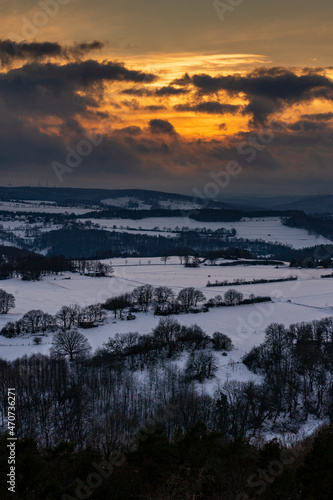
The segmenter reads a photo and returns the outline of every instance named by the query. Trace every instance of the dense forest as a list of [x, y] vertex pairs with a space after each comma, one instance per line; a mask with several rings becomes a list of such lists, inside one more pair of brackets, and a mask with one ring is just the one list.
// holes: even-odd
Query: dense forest
[[202, 208], [198, 209], [174, 210], [157, 208], [145, 209], [137, 209], [133, 210], [124, 208], [112, 207], [112, 208], [95, 212], [91, 212], [84, 214], [82, 218], [95, 218], [99, 219], [114, 218], [120, 218], [136, 220], [141, 219], [154, 217], [155, 218], [181, 217], [193, 219], [198, 221], [211, 222], [233, 222], [241, 220], [243, 216], [242, 212], [238, 210], [212, 209], [206, 209]]
[[64, 228], [44, 233], [35, 243], [38, 250], [49, 248], [48, 255], [62, 255], [73, 258], [103, 258], [125, 256], [142, 256], [151, 257], [165, 255], [200, 255], [204, 257], [207, 253], [225, 251], [231, 247], [246, 250], [254, 257], [272, 255], [276, 258], [281, 259], [295, 255], [294, 251], [286, 245], [268, 243], [262, 240], [249, 240], [233, 237], [228, 234], [206, 234], [205, 232], [191, 231], [180, 232], [174, 237], [168, 237], [160, 235], [134, 234], [127, 232], [109, 231], [94, 229], [88, 229], [76, 224], [72, 224]]
[[[179, 430], [170, 438], [162, 421], [172, 413], [172, 407], [160, 417], [154, 416], [144, 429], [137, 429], [137, 439], [131, 443], [133, 451], [102, 452], [96, 447], [76, 447], [74, 443], [62, 442], [54, 446], [39, 447], [33, 437], [17, 440], [17, 496], [7, 491], [5, 481], [0, 482], [0, 494], [2, 499], [37, 500], [75, 500], [80, 499], [109, 500], [191, 500], [195, 499], [218, 500], [331, 500], [333, 493], [332, 458], [333, 440], [333, 428], [324, 428], [314, 437], [297, 442], [291, 447], [282, 446], [275, 439], [261, 446], [239, 438], [225, 442], [221, 433], [209, 430], [204, 424], [198, 423], [185, 432]], [[6, 436], [0, 438], [0, 470], [5, 472], [7, 463]]]
[[56, 255], [48, 257], [27, 250], [14, 247], [0, 245], [0, 280], [16, 276], [20, 276], [24, 280], [38, 280], [43, 274], [58, 273], [71, 270], [71, 261], [62, 256]]
[[[22, 454], [32, 453], [34, 467], [41, 463], [41, 475], [18, 476], [26, 491], [19, 499], [52, 499], [66, 492], [74, 498], [89, 498], [75, 495], [77, 476], [84, 482], [86, 475], [94, 471], [92, 464], [107, 460], [111, 452], [125, 452], [125, 462], [101, 488], [94, 489], [92, 498], [111, 498], [120, 499], [145, 497], [153, 499], [210, 498], [249, 498], [258, 498], [261, 481], [257, 467], [264, 469], [282, 453], [276, 442], [261, 449], [248, 443], [264, 431], [297, 433], [308, 418], [333, 422], [333, 318], [292, 325], [288, 328], [280, 324], [272, 324], [267, 328], [264, 343], [251, 350], [244, 358], [245, 365], [260, 377], [257, 382], [227, 381], [211, 395], [204, 390], [205, 382], [215, 377], [217, 356], [227, 355], [232, 347], [231, 340], [219, 332], [209, 338], [199, 326], [183, 327], [175, 319], [163, 318], [152, 331], [142, 336], [134, 332], [111, 338], [95, 355], [91, 356], [87, 345], [69, 361], [55, 339], [51, 356], [39, 355], [26, 356], [11, 362], [0, 361], [2, 425], [5, 425], [7, 387], [15, 387], [17, 403], [17, 437], [21, 440]], [[332, 483], [326, 469], [316, 472], [325, 478], [324, 496], [313, 496], [313, 484], [303, 477], [304, 471], [313, 451], [304, 457], [304, 452], [292, 466], [278, 472], [285, 480], [277, 480], [271, 491], [271, 481], [267, 480], [267, 498], [311, 499], [316, 498], [330, 498]], [[127, 452], [135, 436], [142, 436], [145, 432], [149, 435], [133, 454]], [[160, 424], [151, 432], [141, 431], [155, 418]], [[332, 460], [332, 448], [322, 452], [321, 460]], [[47, 472], [53, 467], [57, 473], [48, 478]], [[189, 453], [189, 447], [195, 447], [196, 453]], [[249, 483], [248, 477], [258, 478]], [[160, 481], [167, 476], [171, 481]]]
[[283, 219], [284, 224], [289, 227], [306, 229], [310, 234], [316, 234], [321, 235], [333, 241], [333, 221], [332, 217], [314, 216], [307, 215], [302, 212], [295, 212], [294, 214], [288, 217]]

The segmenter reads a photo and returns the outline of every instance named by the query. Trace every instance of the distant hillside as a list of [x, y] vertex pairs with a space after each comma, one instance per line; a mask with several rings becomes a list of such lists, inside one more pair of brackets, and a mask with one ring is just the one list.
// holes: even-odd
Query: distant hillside
[[228, 195], [222, 194], [219, 199], [238, 208], [242, 206], [251, 207], [252, 210], [260, 210], [267, 209], [271, 210], [302, 211], [308, 214], [329, 214], [333, 213], [333, 195], [310, 195], [306, 196], [302, 195], [288, 196], [262, 196], [240, 195]]
[[159, 192], [160, 191], [132, 189], [115, 190], [97, 189], [65, 188], [30, 187], [0, 187], [0, 200], [4, 201], [15, 200], [36, 200], [66, 204], [81, 203], [90, 204], [92, 203], [123, 208], [140, 209], [160, 208], [163, 209], [195, 209], [200, 207], [213, 208], [234, 208], [233, 205], [212, 200], [202, 200], [193, 197], [180, 194]]
[[303, 198], [300, 200], [289, 203], [279, 205], [277, 208], [284, 210], [296, 210], [303, 211], [309, 214], [313, 214], [318, 213], [324, 214], [333, 213], [333, 195], [320, 195], [316, 196], [310, 196]]

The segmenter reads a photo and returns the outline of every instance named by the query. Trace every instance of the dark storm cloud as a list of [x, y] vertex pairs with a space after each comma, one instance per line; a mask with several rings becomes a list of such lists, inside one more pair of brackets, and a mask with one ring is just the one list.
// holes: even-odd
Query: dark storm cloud
[[116, 129], [115, 128], [114, 133], [119, 134], [124, 134], [136, 136], [141, 134], [142, 130], [140, 127], [136, 126], [129, 126], [120, 129]]
[[178, 89], [171, 86], [165, 86], [155, 90], [155, 95], [163, 97], [168, 96], [174, 96], [183, 95], [188, 93], [188, 90], [182, 88]]
[[288, 130], [295, 131], [306, 131], [304, 132], [313, 131], [317, 131], [326, 130], [327, 128], [325, 123], [322, 123], [317, 121], [301, 120], [297, 121], [297, 122], [290, 124], [287, 125]]
[[183, 77], [174, 80], [170, 83], [173, 85], [185, 86], [190, 85], [192, 81], [191, 78], [187, 72]]
[[144, 109], [149, 111], [153, 111], [153, 112], [167, 109], [166, 106], [160, 105], [148, 105], [144, 107]]
[[150, 155], [155, 155], [159, 156], [163, 165], [163, 157], [166, 155], [171, 155], [172, 151], [168, 144], [164, 141], [157, 141], [146, 139], [148, 138], [144, 138], [136, 144], [136, 149], [139, 153], [144, 154], [146, 158]]
[[[6, 175], [10, 170], [12, 179], [17, 178], [29, 185], [36, 176], [44, 178], [52, 177], [57, 182], [50, 165], [55, 161], [64, 162], [66, 155], [66, 148], [69, 144], [74, 150], [81, 141], [87, 139], [87, 133], [75, 117], [80, 115], [93, 120], [104, 120], [106, 125], [120, 119], [98, 109], [104, 97], [104, 82], [130, 82], [135, 83], [150, 82], [155, 79], [154, 75], [134, 70], [129, 70], [121, 63], [89, 61], [73, 62], [63, 65], [51, 63], [29, 63], [18, 69], [12, 69], [0, 75], [0, 147], [1, 151], [0, 174]], [[87, 180], [93, 169], [96, 175], [102, 175], [106, 165], [110, 173], [114, 172], [121, 175], [130, 171], [134, 172], [141, 168], [141, 160], [136, 147], [129, 145], [128, 137], [141, 133], [139, 128], [127, 127], [122, 134], [111, 132], [110, 126], [101, 146], [95, 149], [89, 161], [85, 161], [79, 174], [80, 178], [84, 175]], [[58, 124], [50, 125], [39, 119], [50, 115], [57, 116], [62, 120]]]
[[[59, 116], [68, 116], [78, 112], [85, 112], [87, 106], [97, 107], [103, 99], [103, 83], [115, 81], [128, 82], [151, 82], [155, 79], [154, 75], [134, 70], [129, 70], [122, 63], [105, 62], [101, 63], [93, 60], [78, 62], [72, 62], [64, 65], [35, 63], [27, 64], [18, 69], [13, 69], [5, 73], [0, 73], [0, 98], [4, 99], [7, 107], [21, 114], [29, 112], [33, 114], [53, 114]], [[77, 93], [84, 90], [84, 95]]]
[[131, 95], [140, 97], [147, 96], [155, 96], [165, 98], [176, 96], [185, 95], [189, 93], [189, 90], [181, 88], [176, 88], [172, 86], [164, 86], [159, 88], [153, 89], [137, 88], [135, 87], [130, 89], [126, 89], [121, 92], [124, 94]]
[[[309, 130], [301, 127], [291, 133], [287, 128], [275, 133], [272, 141], [262, 150], [257, 150], [254, 161], [249, 161], [250, 153], [249, 134], [244, 132], [214, 140], [186, 140], [176, 133], [172, 124], [165, 120], [157, 119], [149, 121], [147, 129], [131, 126], [109, 131], [104, 135], [102, 143], [93, 149], [91, 154], [69, 175], [64, 178], [71, 185], [90, 185], [96, 177], [97, 183], [111, 186], [111, 182], [129, 182], [143, 186], [152, 179], [152, 171], [155, 184], [150, 187], [171, 185], [176, 182], [180, 189], [189, 190], [204, 185], [211, 180], [210, 172], [223, 172], [228, 161], [237, 161], [242, 167], [242, 173], [232, 181], [232, 190], [247, 189], [250, 185], [257, 189], [278, 185], [282, 187], [286, 181], [297, 183], [307, 175], [309, 187], [318, 174], [316, 167], [320, 165], [322, 175], [326, 180], [322, 183], [327, 183], [332, 177], [331, 166], [333, 159], [332, 149], [333, 133], [329, 126], [322, 130], [315, 129]], [[50, 165], [55, 161], [64, 163], [68, 143], [75, 150], [80, 142], [88, 137], [76, 120], [70, 118], [62, 124], [61, 136], [51, 136], [41, 133], [35, 126], [25, 127], [18, 122], [3, 124], [0, 130], [1, 152], [0, 172], [12, 172], [29, 184], [32, 180], [45, 179], [47, 175], [58, 182]], [[240, 148], [246, 142], [246, 147]]]
[[261, 124], [266, 122], [268, 116], [274, 112], [280, 110], [286, 105], [290, 105], [311, 100], [317, 98], [333, 100], [333, 81], [326, 76], [319, 74], [310, 73], [298, 75], [291, 71], [283, 68], [262, 68], [249, 73], [245, 77], [239, 74], [235, 74], [224, 76], [212, 76], [208, 74], [197, 74], [190, 77], [186, 74], [183, 78], [173, 82], [187, 87], [192, 84], [199, 94], [204, 95], [218, 94], [221, 91], [227, 92], [231, 96], [235, 96], [244, 95], [249, 101], [248, 105], [244, 108], [244, 113], [252, 115], [254, 123]]
[[[141, 106], [138, 100], [134, 99], [130, 100], [132, 101], [124, 100], [120, 102], [123, 106], [135, 111], [142, 110], [150, 111], [154, 112], [164, 110], [168, 109], [167, 108], [167, 107], [163, 105], [151, 105]], [[119, 109], [122, 107], [117, 104], [118, 103], [113, 103], [114, 107], [115, 107]]]
[[154, 93], [151, 90], [143, 88], [141, 88], [131, 87], [133, 88], [125, 89], [121, 92], [123, 94], [137, 96], [141, 97], [146, 96], [150, 96]]
[[192, 83], [196, 88], [203, 93], [208, 94], [217, 92], [221, 90], [225, 90], [231, 93], [245, 93], [251, 96], [263, 96], [270, 99], [294, 100], [298, 100], [308, 96], [309, 92], [315, 89], [327, 90], [331, 96], [333, 85], [331, 80], [324, 76], [319, 74], [308, 74], [299, 76], [292, 72], [281, 68], [273, 68], [268, 70], [264, 69], [249, 73], [247, 76], [233, 75], [213, 77], [205, 74], [192, 76]]
[[215, 114], [233, 114], [238, 112], [242, 108], [238, 105], [224, 104], [217, 101], [211, 101], [209, 102], [203, 102], [196, 104], [180, 104], [173, 107], [178, 111], [190, 111], [202, 113]]
[[[241, 132], [235, 135], [224, 135], [225, 124], [218, 125], [222, 117], [216, 117], [216, 130], [220, 129], [220, 137], [213, 140], [189, 140], [178, 134], [171, 121], [160, 118], [149, 121], [146, 126], [134, 126], [128, 118], [123, 122], [121, 103], [132, 113], [132, 109], [156, 112], [167, 108], [170, 96], [190, 94], [185, 98], [188, 103], [179, 104], [171, 110], [222, 115], [228, 113], [244, 113], [244, 107], [228, 104], [226, 96], [247, 98], [246, 109], [259, 122], [265, 122], [270, 113], [284, 105], [302, 102], [312, 99], [315, 92], [330, 98], [333, 83], [326, 76], [310, 74], [298, 76], [291, 72], [280, 68], [252, 72], [245, 76], [233, 75], [217, 78], [207, 75], [186, 76], [171, 85], [159, 88], [143, 87], [156, 79], [154, 75], [126, 68], [122, 63], [87, 61], [63, 64], [35, 62], [0, 74], [0, 173], [10, 171], [29, 184], [29, 175], [45, 176], [45, 171], [56, 180], [51, 167], [53, 161], [64, 162], [68, 144], [75, 150], [80, 142], [86, 139], [89, 132], [83, 128], [81, 117], [97, 122], [103, 119], [105, 125], [112, 122], [117, 123], [117, 130], [106, 126], [102, 142], [67, 178], [70, 185], [89, 185], [95, 178], [97, 183], [110, 185], [111, 180], [118, 179], [140, 185], [147, 183], [153, 188], [160, 182], [178, 183], [179, 189], [189, 190], [208, 182], [210, 171], [220, 172], [230, 160], [239, 162], [244, 171], [232, 188], [254, 185], [272, 185], [295, 181], [308, 175], [310, 187], [316, 174], [316, 166], [320, 165], [324, 184], [331, 179], [333, 133], [329, 121], [333, 116], [333, 112], [302, 116], [296, 123], [284, 124], [284, 129], [275, 132], [272, 141], [261, 150], [257, 150], [255, 160], [249, 162], [249, 133]], [[122, 99], [114, 98], [116, 117], [103, 111], [110, 103], [104, 90], [105, 82], [124, 82]], [[55, 125], [49, 125], [47, 120], [39, 120], [39, 116], [53, 115], [60, 118]], [[157, 100], [148, 106], [145, 99], [147, 95]], [[221, 89], [224, 94], [214, 98]], [[289, 88], [286, 82], [295, 82]], [[115, 92], [121, 92], [117, 84]], [[132, 120], [138, 116], [136, 110]], [[124, 89], [126, 83], [131, 89]], [[198, 99], [203, 94], [209, 96]], [[123, 100], [126, 94], [129, 101]]]
[[160, 119], [154, 119], [149, 122], [149, 129], [152, 134], [162, 134], [173, 135], [177, 135], [177, 133], [174, 128], [174, 127], [169, 121]]
[[10, 66], [15, 60], [36, 61], [42, 61], [48, 58], [57, 58], [62, 59], [79, 58], [84, 56], [90, 52], [95, 50], [99, 50], [103, 48], [104, 44], [98, 41], [94, 41], [90, 43], [77, 43], [72, 46], [63, 46], [55, 42], [21, 42], [17, 43], [13, 41], [9, 40], [0, 39], [0, 62], [2, 66]]
[[104, 46], [105, 44], [96, 40], [94, 41], [89, 43], [85, 42], [75, 44], [74, 46], [69, 48], [69, 54], [73, 54], [76, 57], [81, 57], [90, 52], [96, 50], [101, 50]]
[[[167, 107], [163, 105], [148, 105], [142, 106], [138, 100], [137, 99], [133, 99], [130, 101], [126, 100], [122, 100], [121, 103], [122, 106], [130, 109], [135, 111], [142, 110], [150, 111], [155, 112], [168, 109], [167, 108]], [[113, 106], [119, 109], [122, 107], [117, 103], [113, 103]]]
[[328, 121], [332, 119], [333, 119], [333, 114], [332, 112], [329, 112], [325, 113], [308, 114], [304, 114], [300, 117], [307, 120], [320, 121]]

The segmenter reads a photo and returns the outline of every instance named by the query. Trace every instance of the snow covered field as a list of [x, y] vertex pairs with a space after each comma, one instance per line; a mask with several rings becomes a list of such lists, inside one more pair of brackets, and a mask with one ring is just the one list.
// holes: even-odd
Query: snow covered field
[[[176, 317], [181, 324], [188, 325], [196, 323], [211, 335], [216, 331], [220, 331], [230, 336], [236, 348], [223, 363], [229, 363], [230, 359], [238, 363], [242, 355], [263, 340], [265, 327], [272, 322], [281, 322], [287, 325], [297, 322], [314, 320], [333, 315], [333, 279], [320, 279], [320, 275], [325, 273], [323, 269], [306, 270], [300, 269], [292, 270], [287, 267], [277, 269], [272, 266], [231, 266], [227, 267], [211, 266], [203, 266], [197, 269], [186, 269], [179, 264], [179, 259], [175, 257], [165, 266], [159, 259], [116, 259], [112, 261], [115, 273], [113, 278], [92, 278], [69, 273], [63, 276], [49, 276], [38, 282], [25, 282], [18, 279], [4, 280], [0, 287], [16, 296], [16, 307], [9, 314], [0, 316], [0, 329], [8, 321], [18, 320], [27, 310], [40, 309], [53, 315], [64, 305], [77, 304], [84, 306], [105, 301], [109, 297], [131, 291], [137, 286], [147, 283], [157, 286], [161, 285], [170, 286], [176, 294], [184, 287], [192, 286], [201, 289], [207, 298], [224, 294], [229, 287], [218, 287], [206, 288], [206, 281], [243, 279], [266, 278], [270, 279], [296, 275], [300, 278], [296, 281], [265, 284], [232, 286], [243, 293], [246, 298], [253, 293], [257, 295], [268, 295], [274, 298], [272, 303], [267, 303], [212, 309], [207, 313], [180, 315]], [[83, 331], [94, 349], [101, 346], [109, 338], [120, 332], [136, 331], [147, 334], [158, 323], [159, 318], [150, 313], [136, 313], [136, 320], [128, 322], [118, 320], [113, 324], [113, 315], [109, 313], [107, 324], [90, 330]], [[10, 339], [0, 336], [0, 356], [10, 360], [27, 353], [39, 352], [48, 353], [52, 339], [51, 335], [43, 340], [43, 345], [33, 346], [31, 338], [18, 338]], [[244, 375], [242, 367], [239, 377]]]
[[[18, 279], [3, 280], [0, 287], [16, 296], [16, 306], [9, 314], [0, 316], [0, 329], [8, 321], [14, 321], [20, 319], [24, 313], [31, 309], [40, 309], [54, 315], [63, 305], [78, 304], [83, 306], [104, 301], [109, 297], [131, 291], [137, 286], [145, 283], [169, 286], [177, 293], [182, 287], [193, 286], [203, 291], [207, 298], [224, 293], [229, 287], [205, 288], [207, 280], [265, 278], [269, 279], [297, 275], [299, 279], [295, 281], [265, 284], [233, 286], [247, 297], [252, 293], [259, 295], [269, 295], [274, 298], [272, 303], [266, 303], [210, 309], [207, 313], [185, 314], [174, 316], [180, 323], [188, 326], [196, 323], [210, 336], [216, 331], [227, 334], [232, 340], [235, 348], [225, 356], [216, 350], [213, 354], [218, 367], [214, 379], [206, 380], [201, 388], [212, 396], [229, 381], [245, 382], [250, 380], [261, 384], [262, 377], [253, 373], [242, 363], [242, 358], [246, 352], [263, 341], [265, 327], [272, 322], [282, 323], [286, 325], [297, 322], [305, 322], [333, 315], [333, 279], [321, 279], [320, 275], [328, 272], [321, 269], [305, 270], [301, 269], [291, 270], [287, 266], [278, 268], [271, 266], [234, 266], [224, 267], [214, 266], [186, 269], [179, 263], [179, 258], [173, 257], [165, 266], [159, 258], [145, 259], [113, 259], [114, 278], [94, 278], [68, 273], [62, 276], [49, 276], [38, 282], [25, 282]], [[113, 313], [108, 312], [106, 323], [99, 327], [81, 331], [87, 338], [94, 351], [118, 333], [136, 331], [142, 334], [150, 331], [158, 324], [159, 320], [151, 311], [147, 313], [137, 313], [134, 321], [114, 320]], [[10, 339], [0, 336], [0, 358], [13, 360], [26, 354], [39, 353], [48, 354], [52, 341], [52, 334], [47, 334], [43, 339], [41, 345], [33, 345], [32, 338], [28, 336]], [[300, 428], [299, 435], [307, 436], [324, 422], [313, 417]], [[189, 353], [184, 351], [179, 357], [171, 362], [182, 368], [186, 365]], [[279, 434], [270, 432], [261, 439], [282, 438]], [[288, 432], [283, 438], [292, 440], [295, 438]]]
[[[137, 220], [127, 219], [89, 219], [95, 223], [100, 224], [103, 229], [110, 230], [114, 230], [114, 226], [119, 229], [126, 230], [126, 228], [137, 229], [141, 232], [145, 230], [152, 230], [157, 227], [165, 233], [169, 229], [176, 230], [180, 230], [184, 227], [191, 229], [195, 228], [216, 230], [222, 227], [229, 230], [233, 228], [237, 231], [236, 237], [250, 239], [262, 239], [268, 242], [276, 242], [289, 245], [297, 249], [323, 244], [331, 244], [332, 242], [325, 237], [308, 234], [306, 230], [288, 227], [283, 225], [280, 218], [266, 218], [244, 219], [238, 222], [200, 222], [184, 217], [176, 217], [172, 218], [149, 218]], [[83, 223], [87, 219], [82, 219]]]
[[[200, 268], [186, 269], [179, 263], [179, 258], [173, 257], [165, 266], [158, 258], [146, 259], [114, 259], [114, 278], [92, 278], [69, 273], [55, 278], [50, 276], [39, 282], [26, 282], [16, 279], [3, 281], [0, 286], [16, 296], [16, 308], [8, 314], [0, 317], [0, 329], [8, 321], [18, 320], [27, 310], [39, 308], [54, 315], [62, 306], [76, 303], [83, 306], [104, 301], [111, 296], [131, 291], [137, 286], [145, 283], [169, 286], [177, 293], [182, 287], [191, 286], [201, 289], [207, 298], [224, 293], [229, 287], [205, 288], [207, 280], [268, 278], [270, 279], [296, 275], [300, 278], [296, 281], [265, 284], [234, 286], [247, 297], [252, 293], [259, 295], [269, 295], [273, 297], [273, 303], [267, 303], [211, 309], [206, 313], [176, 315], [177, 321], [184, 325], [197, 324], [211, 336], [216, 330], [227, 334], [232, 340], [235, 348], [224, 357], [218, 352], [213, 353], [218, 366], [214, 379], [204, 381], [203, 387], [211, 396], [228, 381], [250, 381], [261, 383], [261, 377], [249, 371], [241, 360], [245, 353], [263, 341], [265, 327], [273, 321], [287, 325], [297, 322], [314, 320], [333, 315], [333, 279], [320, 279], [320, 275], [325, 273], [322, 269], [308, 270], [292, 270], [287, 267], [276, 268], [272, 266], [232, 266], [226, 267], [212, 266], [204, 266]], [[158, 324], [159, 318], [154, 316], [152, 312], [144, 313], [136, 313], [136, 319], [132, 321], [113, 320], [113, 313], [109, 312], [106, 324], [89, 330], [82, 330], [94, 351], [115, 334], [133, 331], [147, 333]], [[24, 355], [38, 352], [48, 354], [52, 340], [52, 334], [47, 334], [39, 346], [34, 346], [31, 337], [10, 339], [0, 336], [0, 357], [11, 360]], [[301, 431], [305, 436], [310, 433], [323, 422], [315, 419], [302, 426]], [[189, 353], [182, 353], [178, 360], [171, 361], [181, 367], [185, 366]], [[270, 439], [277, 436], [269, 434]]]

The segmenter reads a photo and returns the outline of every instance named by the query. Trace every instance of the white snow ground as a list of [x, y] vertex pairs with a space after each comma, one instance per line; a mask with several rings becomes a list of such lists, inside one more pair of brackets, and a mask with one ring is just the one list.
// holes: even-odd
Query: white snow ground
[[[67, 273], [63, 276], [49, 276], [38, 282], [25, 282], [18, 279], [3, 280], [0, 287], [16, 296], [16, 306], [9, 314], [0, 316], [0, 329], [8, 321], [15, 321], [30, 309], [40, 309], [54, 315], [62, 306], [76, 303], [82, 306], [105, 301], [109, 297], [131, 291], [137, 286], [147, 283], [157, 286], [161, 285], [170, 286], [176, 294], [184, 287], [193, 286], [202, 290], [207, 298], [223, 295], [229, 287], [216, 287], [206, 288], [207, 281], [241, 278], [245, 279], [262, 278], [274, 278], [295, 275], [300, 276], [298, 281], [251, 285], [240, 285], [234, 286], [247, 297], [253, 293], [257, 295], [268, 295], [274, 297], [273, 303], [268, 303], [212, 309], [207, 313], [180, 315], [176, 317], [180, 323], [188, 325], [196, 323], [210, 335], [219, 330], [230, 336], [236, 348], [243, 354], [263, 340], [265, 327], [272, 322], [281, 322], [286, 325], [302, 321], [309, 321], [333, 315], [333, 279], [320, 279], [320, 275], [326, 273], [323, 269], [307, 270], [292, 270], [286, 267], [277, 269], [272, 266], [231, 266], [225, 267], [213, 266], [203, 266], [198, 269], [186, 269], [179, 264], [179, 259], [174, 257], [166, 266], [158, 259], [125, 259], [113, 259], [115, 278], [93, 278]], [[120, 333], [131, 331], [147, 334], [158, 322], [159, 318], [150, 313], [138, 313], [135, 321], [118, 321], [114, 325], [111, 313], [107, 324], [84, 332], [93, 348], [100, 347], [108, 338]], [[33, 346], [31, 338], [18, 338], [10, 339], [0, 336], [0, 356], [11, 360], [26, 353], [39, 352], [47, 353], [50, 346], [51, 336], [44, 340], [41, 346]]]
[[[169, 286], [176, 292], [187, 286], [193, 286], [202, 290], [207, 298], [224, 293], [228, 287], [205, 288], [207, 280], [269, 278], [298, 275], [299, 281], [266, 284], [234, 286], [246, 296], [252, 293], [259, 295], [269, 295], [274, 297], [273, 303], [268, 303], [211, 309], [208, 313], [188, 314], [174, 316], [183, 325], [199, 324], [210, 336], [216, 331], [224, 332], [232, 339], [235, 349], [226, 356], [214, 351], [215, 358], [218, 363], [218, 370], [215, 377], [203, 384], [203, 388], [212, 395], [228, 381], [253, 381], [260, 383], [261, 377], [250, 372], [241, 361], [242, 356], [254, 346], [263, 342], [265, 326], [273, 322], [283, 323], [287, 325], [297, 322], [314, 320], [333, 315], [333, 279], [320, 279], [320, 275], [329, 272], [322, 269], [308, 270], [291, 270], [286, 267], [277, 269], [271, 266], [231, 266], [227, 267], [205, 266], [198, 269], [186, 269], [179, 264], [179, 259], [174, 256], [166, 266], [158, 258], [146, 259], [113, 259], [115, 278], [93, 278], [67, 273], [59, 277], [49, 276], [38, 282], [25, 282], [18, 279], [3, 280], [0, 287], [16, 296], [16, 307], [9, 314], [0, 316], [0, 329], [8, 321], [15, 321], [30, 309], [40, 309], [54, 315], [62, 306], [76, 303], [82, 306], [101, 302], [111, 296], [132, 291], [134, 287], [146, 283]], [[132, 321], [114, 321], [112, 313], [108, 313], [106, 324], [89, 330], [82, 330], [94, 350], [116, 334], [137, 331], [142, 334], [150, 331], [158, 323], [159, 318], [150, 313], [136, 313], [136, 319]], [[52, 334], [47, 334], [39, 346], [33, 345], [31, 337], [8, 339], [0, 335], [0, 357], [10, 360], [37, 352], [48, 354], [52, 340]], [[323, 422], [313, 419], [302, 426], [299, 435], [305, 436], [313, 432]], [[180, 366], [185, 365], [188, 354], [184, 352], [175, 363]], [[262, 440], [280, 436], [264, 433]], [[291, 442], [293, 437], [290, 433], [283, 437]]]

